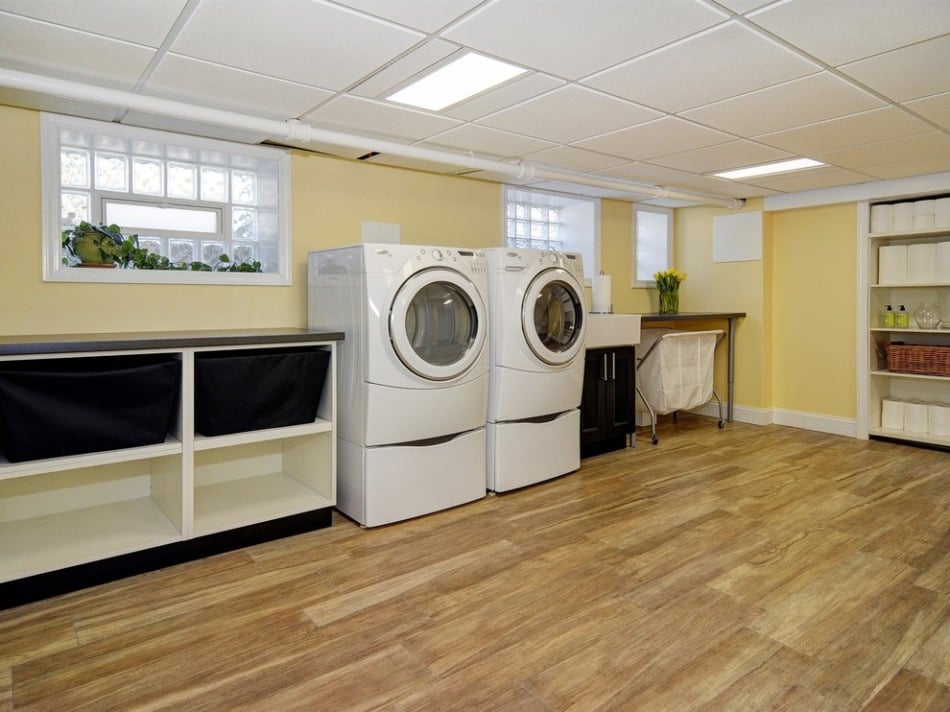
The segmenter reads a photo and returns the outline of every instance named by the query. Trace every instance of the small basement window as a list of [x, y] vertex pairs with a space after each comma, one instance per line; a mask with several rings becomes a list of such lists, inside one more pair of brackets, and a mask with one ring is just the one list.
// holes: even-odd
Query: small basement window
[[[43, 113], [42, 124], [44, 223], [44, 279], [48, 281], [289, 285], [291, 248], [289, 210], [290, 181], [289, 154], [281, 149], [235, 143]], [[118, 225], [125, 236], [138, 235], [138, 248], [153, 259], [147, 263], [119, 260], [111, 269], [83, 269], [78, 258], [62, 245], [62, 233], [82, 223]]]
[[673, 211], [668, 208], [640, 205], [634, 204], [633, 209], [633, 263], [631, 272], [633, 276], [631, 287], [656, 287], [654, 273], [670, 269], [673, 265]]
[[576, 252], [582, 255], [585, 277], [588, 283], [599, 268], [599, 200], [592, 198], [584, 198], [549, 192], [509, 187], [505, 186], [505, 223], [506, 243], [508, 247]]

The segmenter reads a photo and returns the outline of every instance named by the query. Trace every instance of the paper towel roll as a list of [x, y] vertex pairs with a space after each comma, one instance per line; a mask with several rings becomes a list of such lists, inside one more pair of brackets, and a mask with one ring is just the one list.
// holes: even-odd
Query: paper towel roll
[[907, 280], [907, 274], [908, 252], [907, 245], [888, 245], [879, 247], [879, 260], [878, 283], [883, 285], [890, 284], [905, 284]]
[[915, 230], [930, 229], [934, 227], [934, 223], [935, 217], [933, 213], [928, 214], [915, 214], [913, 224]]
[[871, 233], [883, 233], [892, 232], [894, 221], [893, 206], [890, 204], [878, 204], [871, 207], [870, 217], [871, 219]]
[[941, 284], [950, 285], [950, 241], [945, 241], [937, 244], [936, 255], [935, 281]]
[[591, 311], [595, 313], [608, 313], [612, 311], [611, 306], [611, 277], [608, 275], [601, 274], [599, 275], [594, 275], [592, 281], [592, 307]]
[[935, 243], [909, 244], [907, 254], [907, 282], [911, 284], [921, 284], [932, 283], [936, 281], [936, 262], [937, 256]]
[[927, 403], [918, 401], [909, 401], [904, 403], [904, 430], [909, 432], [924, 433], [928, 433], [928, 411], [929, 407]]
[[950, 197], [943, 197], [945, 198], [940, 198], [935, 201], [935, 227], [950, 227]]
[[885, 397], [882, 401], [882, 407], [881, 424], [883, 428], [894, 430], [902, 430], [904, 427], [904, 402], [900, 400]]
[[914, 209], [914, 202], [904, 202], [894, 204], [894, 231], [903, 231], [913, 229]]
[[929, 428], [929, 434], [944, 437], [950, 437], [950, 405], [942, 404], [930, 404], [928, 408]]

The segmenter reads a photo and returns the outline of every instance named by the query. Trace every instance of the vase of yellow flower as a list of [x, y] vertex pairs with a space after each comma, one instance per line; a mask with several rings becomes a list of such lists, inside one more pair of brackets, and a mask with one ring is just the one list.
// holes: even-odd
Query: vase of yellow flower
[[678, 313], [679, 307], [679, 285], [686, 278], [685, 274], [672, 268], [662, 271], [656, 272], [653, 276], [656, 282], [659, 293], [659, 313], [664, 314], [674, 314]]

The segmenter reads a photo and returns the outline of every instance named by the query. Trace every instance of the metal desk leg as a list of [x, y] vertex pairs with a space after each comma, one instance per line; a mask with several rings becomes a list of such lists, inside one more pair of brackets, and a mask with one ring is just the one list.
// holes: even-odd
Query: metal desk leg
[[735, 335], [736, 317], [728, 318], [728, 393], [727, 416], [728, 422], [733, 422], [734, 394], [735, 372]]

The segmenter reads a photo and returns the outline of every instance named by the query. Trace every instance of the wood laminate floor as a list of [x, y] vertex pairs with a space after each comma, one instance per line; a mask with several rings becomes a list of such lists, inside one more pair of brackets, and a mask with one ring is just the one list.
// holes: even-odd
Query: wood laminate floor
[[676, 425], [664, 418], [656, 448], [641, 434], [637, 448], [584, 460], [580, 471], [550, 482], [397, 525], [367, 531], [336, 515], [332, 527], [0, 612], [0, 710], [422, 710], [658, 710], [947, 711], [950, 707], [950, 454], [889, 443], [861, 441], [777, 426], [758, 427], [734, 423], [719, 431], [711, 419], [683, 415]]

